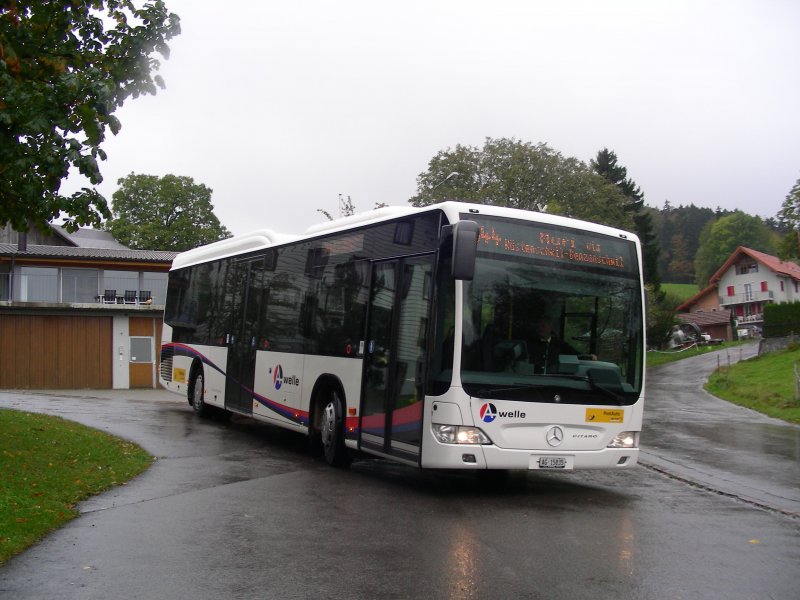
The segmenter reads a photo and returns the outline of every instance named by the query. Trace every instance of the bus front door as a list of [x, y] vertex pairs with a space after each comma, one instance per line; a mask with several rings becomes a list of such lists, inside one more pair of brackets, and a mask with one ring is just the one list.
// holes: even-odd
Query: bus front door
[[361, 415], [360, 440], [362, 447], [415, 462], [419, 460], [422, 426], [425, 339], [429, 320], [433, 256], [409, 258], [377, 262], [373, 265], [365, 351], [364, 379]]
[[233, 291], [232, 296], [226, 299], [226, 307], [228, 326], [227, 340], [228, 352], [226, 375], [225, 408], [244, 414], [252, 414], [253, 392], [256, 362], [256, 354], [259, 336], [261, 308], [263, 304], [264, 258], [257, 258], [230, 263], [228, 272], [229, 284], [226, 288]]

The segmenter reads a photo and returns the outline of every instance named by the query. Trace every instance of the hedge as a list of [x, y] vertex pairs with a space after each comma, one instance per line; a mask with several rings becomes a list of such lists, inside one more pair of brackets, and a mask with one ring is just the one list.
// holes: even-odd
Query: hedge
[[764, 328], [763, 333], [764, 337], [776, 337], [787, 336], [793, 333], [800, 334], [800, 302], [793, 303], [769, 304], [764, 307]]

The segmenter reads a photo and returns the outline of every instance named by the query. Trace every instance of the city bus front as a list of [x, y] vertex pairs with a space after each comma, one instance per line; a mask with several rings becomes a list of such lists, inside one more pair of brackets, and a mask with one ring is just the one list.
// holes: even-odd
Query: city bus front
[[632, 234], [543, 215], [545, 223], [471, 213], [463, 217], [477, 222], [479, 231], [473, 279], [448, 282], [445, 268], [440, 268], [429, 381], [421, 466], [436, 468], [538, 469], [627, 468], [637, 463], [644, 391], [644, 335], [643, 298], [638, 241]]

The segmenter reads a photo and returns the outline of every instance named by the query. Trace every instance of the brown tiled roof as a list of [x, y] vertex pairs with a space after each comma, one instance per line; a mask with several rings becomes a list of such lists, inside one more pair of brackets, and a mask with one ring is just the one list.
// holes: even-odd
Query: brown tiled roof
[[731, 319], [731, 310], [727, 309], [721, 309], [713, 311], [702, 311], [678, 314], [677, 318], [683, 322], [692, 322], [696, 324], [700, 327], [730, 323]]
[[748, 256], [765, 265], [774, 272], [778, 274], [788, 276], [795, 280], [800, 281], [800, 266], [793, 262], [789, 261], [784, 262], [777, 257], [765, 253], [741, 246], [740, 245], [731, 255], [721, 267], [715, 273], [710, 279], [711, 284], [719, 281], [727, 270], [743, 255]]

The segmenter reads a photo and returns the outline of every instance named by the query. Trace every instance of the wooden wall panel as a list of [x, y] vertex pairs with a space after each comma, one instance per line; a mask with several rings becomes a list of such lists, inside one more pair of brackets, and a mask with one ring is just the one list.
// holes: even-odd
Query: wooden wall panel
[[60, 319], [57, 326], [58, 332], [57, 346], [58, 356], [58, 387], [62, 389], [73, 389], [77, 387], [75, 383], [78, 379], [75, 374], [75, 367], [78, 357], [72, 350], [70, 342], [73, 336], [72, 332], [75, 327], [74, 322], [78, 321], [77, 317], [69, 320], [65, 319]]
[[129, 385], [131, 389], [138, 388], [153, 388], [153, 373], [154, 367], [153, 363], [130, 363], [129, 375], [130, 379]]
[[31, 351], [30, 345], [31, 327], [31, 318], [17, 319], [14, 342], [14, 346], [16, 355], [16, 371], [13, 375], [14, 386], [20, 388], [26, 387], [30, 388], [30, 373]]
[[151, 317], [130, 317], [129, 322], [129, 335], [135, 337], [139, 336], [148, 337], [152, 337], [154, 334], [154, 321], [156, 320]]
[[16, 363], [17, 354], [15, 350], [16, 330], [16, 322], [7, 315], [0, 315], [0, 387], [9, 388], [14, 388], [15, 378], [15, 374], [17, 370]]
[[46, 320], [55, 323], [52, 318], [44, 316], [30, 317], [28, 375], [31, 389], [46, 389], [54, 386], [49, 386], [45, 383], [49, 374], [57, 375], [56, 363], [52, 341], [54, 331], [46, 329]]
[[1, 314], [0, 319], [0, 389], [79, 389], [84, 388], [107, 389], [112, 387], [112, 336], [113, 322], [111, 317], [43, 315], [19, 315]]

